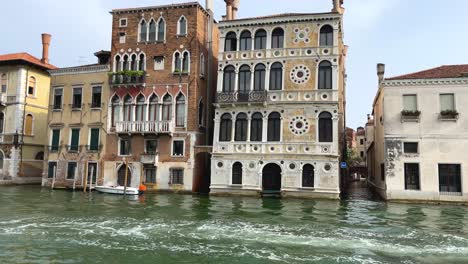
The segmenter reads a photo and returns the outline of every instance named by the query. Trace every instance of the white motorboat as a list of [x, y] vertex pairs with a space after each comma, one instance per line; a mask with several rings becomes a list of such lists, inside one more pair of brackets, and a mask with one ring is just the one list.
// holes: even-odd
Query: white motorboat
[[[111, 194], [116, 194], [123, 195], [124, 193], [124, 186], [95, 186], [95, 190], [99, 191], [99, 192]], [[128, 187], [127, 186], [125, 194], [128, 195], [138, 195], [139, 193], [138, 188]]]

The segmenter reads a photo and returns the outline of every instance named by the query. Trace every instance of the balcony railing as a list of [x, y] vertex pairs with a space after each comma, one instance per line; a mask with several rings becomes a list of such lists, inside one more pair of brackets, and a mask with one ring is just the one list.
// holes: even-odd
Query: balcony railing
[[264, 142], [220, 142], [213, 147], [213, 152], [218, 153], [260, 154], [291, 154], [298, 155], [302, 154], [313, 155], [338, 155], [338, 147], [336, 143], [310, 143]]
[[172, 133], [173, 129], [172, 121], [121, 121], [116, 123], [115, 131], [118, 133]]
[[109, 76], [109, 84], [114, 85], [136, 85], [145, 83], [146, 72], [134, 71], [135, 72], [131, 71], [132, 72], [121, 72], [111, 73]]
[[251, 91], [249, 92], [218, 92], [217, 95], [217, 102], [220, 103], [261, 103], [266, 102], [267, 98], [267, 91]]
[[277, 103], [292, 102], [334, 102], [338, 101], [338, 90], [333, 90], [324, 89], [322, 90], [300, 90], [286, 91], [282, 90], [264, 91], [253, 91], [245, 93], [239, 92], [217, 92], [217, 103], [221, 104], [244, 103], [261, 103], [265, 102], [273, 104]]

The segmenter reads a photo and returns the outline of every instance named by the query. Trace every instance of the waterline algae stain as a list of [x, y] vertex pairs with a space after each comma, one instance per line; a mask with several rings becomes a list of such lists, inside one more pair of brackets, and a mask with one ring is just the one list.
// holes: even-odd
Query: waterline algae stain
[[468, 256], [468, 207], [396, 204], [367, 201], [315, 201], [214, 197], [206, 197], [168, 194], [148, 195], [133, 201], [125, 200], [121, 197], [96, 193], [88, 194], [46, 190], [35, 187], [7, 187], [0, 190], [0, 263], [238, 263], [438, 263], [466, 263]]

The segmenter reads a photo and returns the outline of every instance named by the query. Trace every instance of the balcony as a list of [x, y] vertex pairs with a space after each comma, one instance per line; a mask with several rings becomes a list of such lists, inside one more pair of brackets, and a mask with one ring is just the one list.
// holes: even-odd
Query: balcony
[[279, 104], [291, 102], [301, 103], [302, 102], [338, 102], [338, 90], [327, 90], [307, 90], [285, 91], [282, 90], [278, 91], [253, 91], [248, 93], [232, 92], [217, 92], [217, 103], [220, 104], [251, 103], [258, 103]]
[[135, 133], [146, 134], [165, 133], [169, 134], [173, 132], [173, 128], [172, 121], [120, 121], [122, 122], [116, 122], [115, 132], [120, 133], [126, 133], [130, 134]]
[[145, 83], [146, 79], [146, 72], [144, 71], [122, 71], [118, 72], [115, 72], [109, 73], [109, 84], [112, 85], [141, 85]]
[[220, 142], [213, 146], [213, 153], [225, 153], [248, 154], [260, 154], [264, 155], [269, 154], [279, 154], [283, 155], [287, 154], [296, 155], [338, 155], [338, 145], [332, 142], [328, 143], [309, 143], [305, 142], [301, 143], [269, 142]]
[[326, 47], [319, 47], [297, 48], [290, 48], [258, 50], [236, 51], [231, 51], [221, 52], [218, 57], [219, 61], [249, 60], [256, 59], [272, 59], [281, 58], [300, 57], [304, 57], [331, 56], [338, 55], [339, 51], [338, 46], [330, 46]]
[[404, 110], [402, 111], [401, 112], [401, 122], [419, 122], [420, 118], [421, 112], [417, 110]]

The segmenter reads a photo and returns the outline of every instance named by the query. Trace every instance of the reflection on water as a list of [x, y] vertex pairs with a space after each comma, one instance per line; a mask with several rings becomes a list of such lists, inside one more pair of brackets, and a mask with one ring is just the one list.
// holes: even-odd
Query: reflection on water
[[402, 263], [465, 263], [468, 258], [468, 207], [401, 204], [388, 204], [378, 201], [370, 201], [359, 198], [340, 201], [285, 199], [263, 199], [240, 197], [215, 197], [167, 194], [149, 194], [135, 198], [91, 193], [56, 191], [27, 186], [23, 187], [5, 187], [0, 189], [0, 263], [174, 263]]

